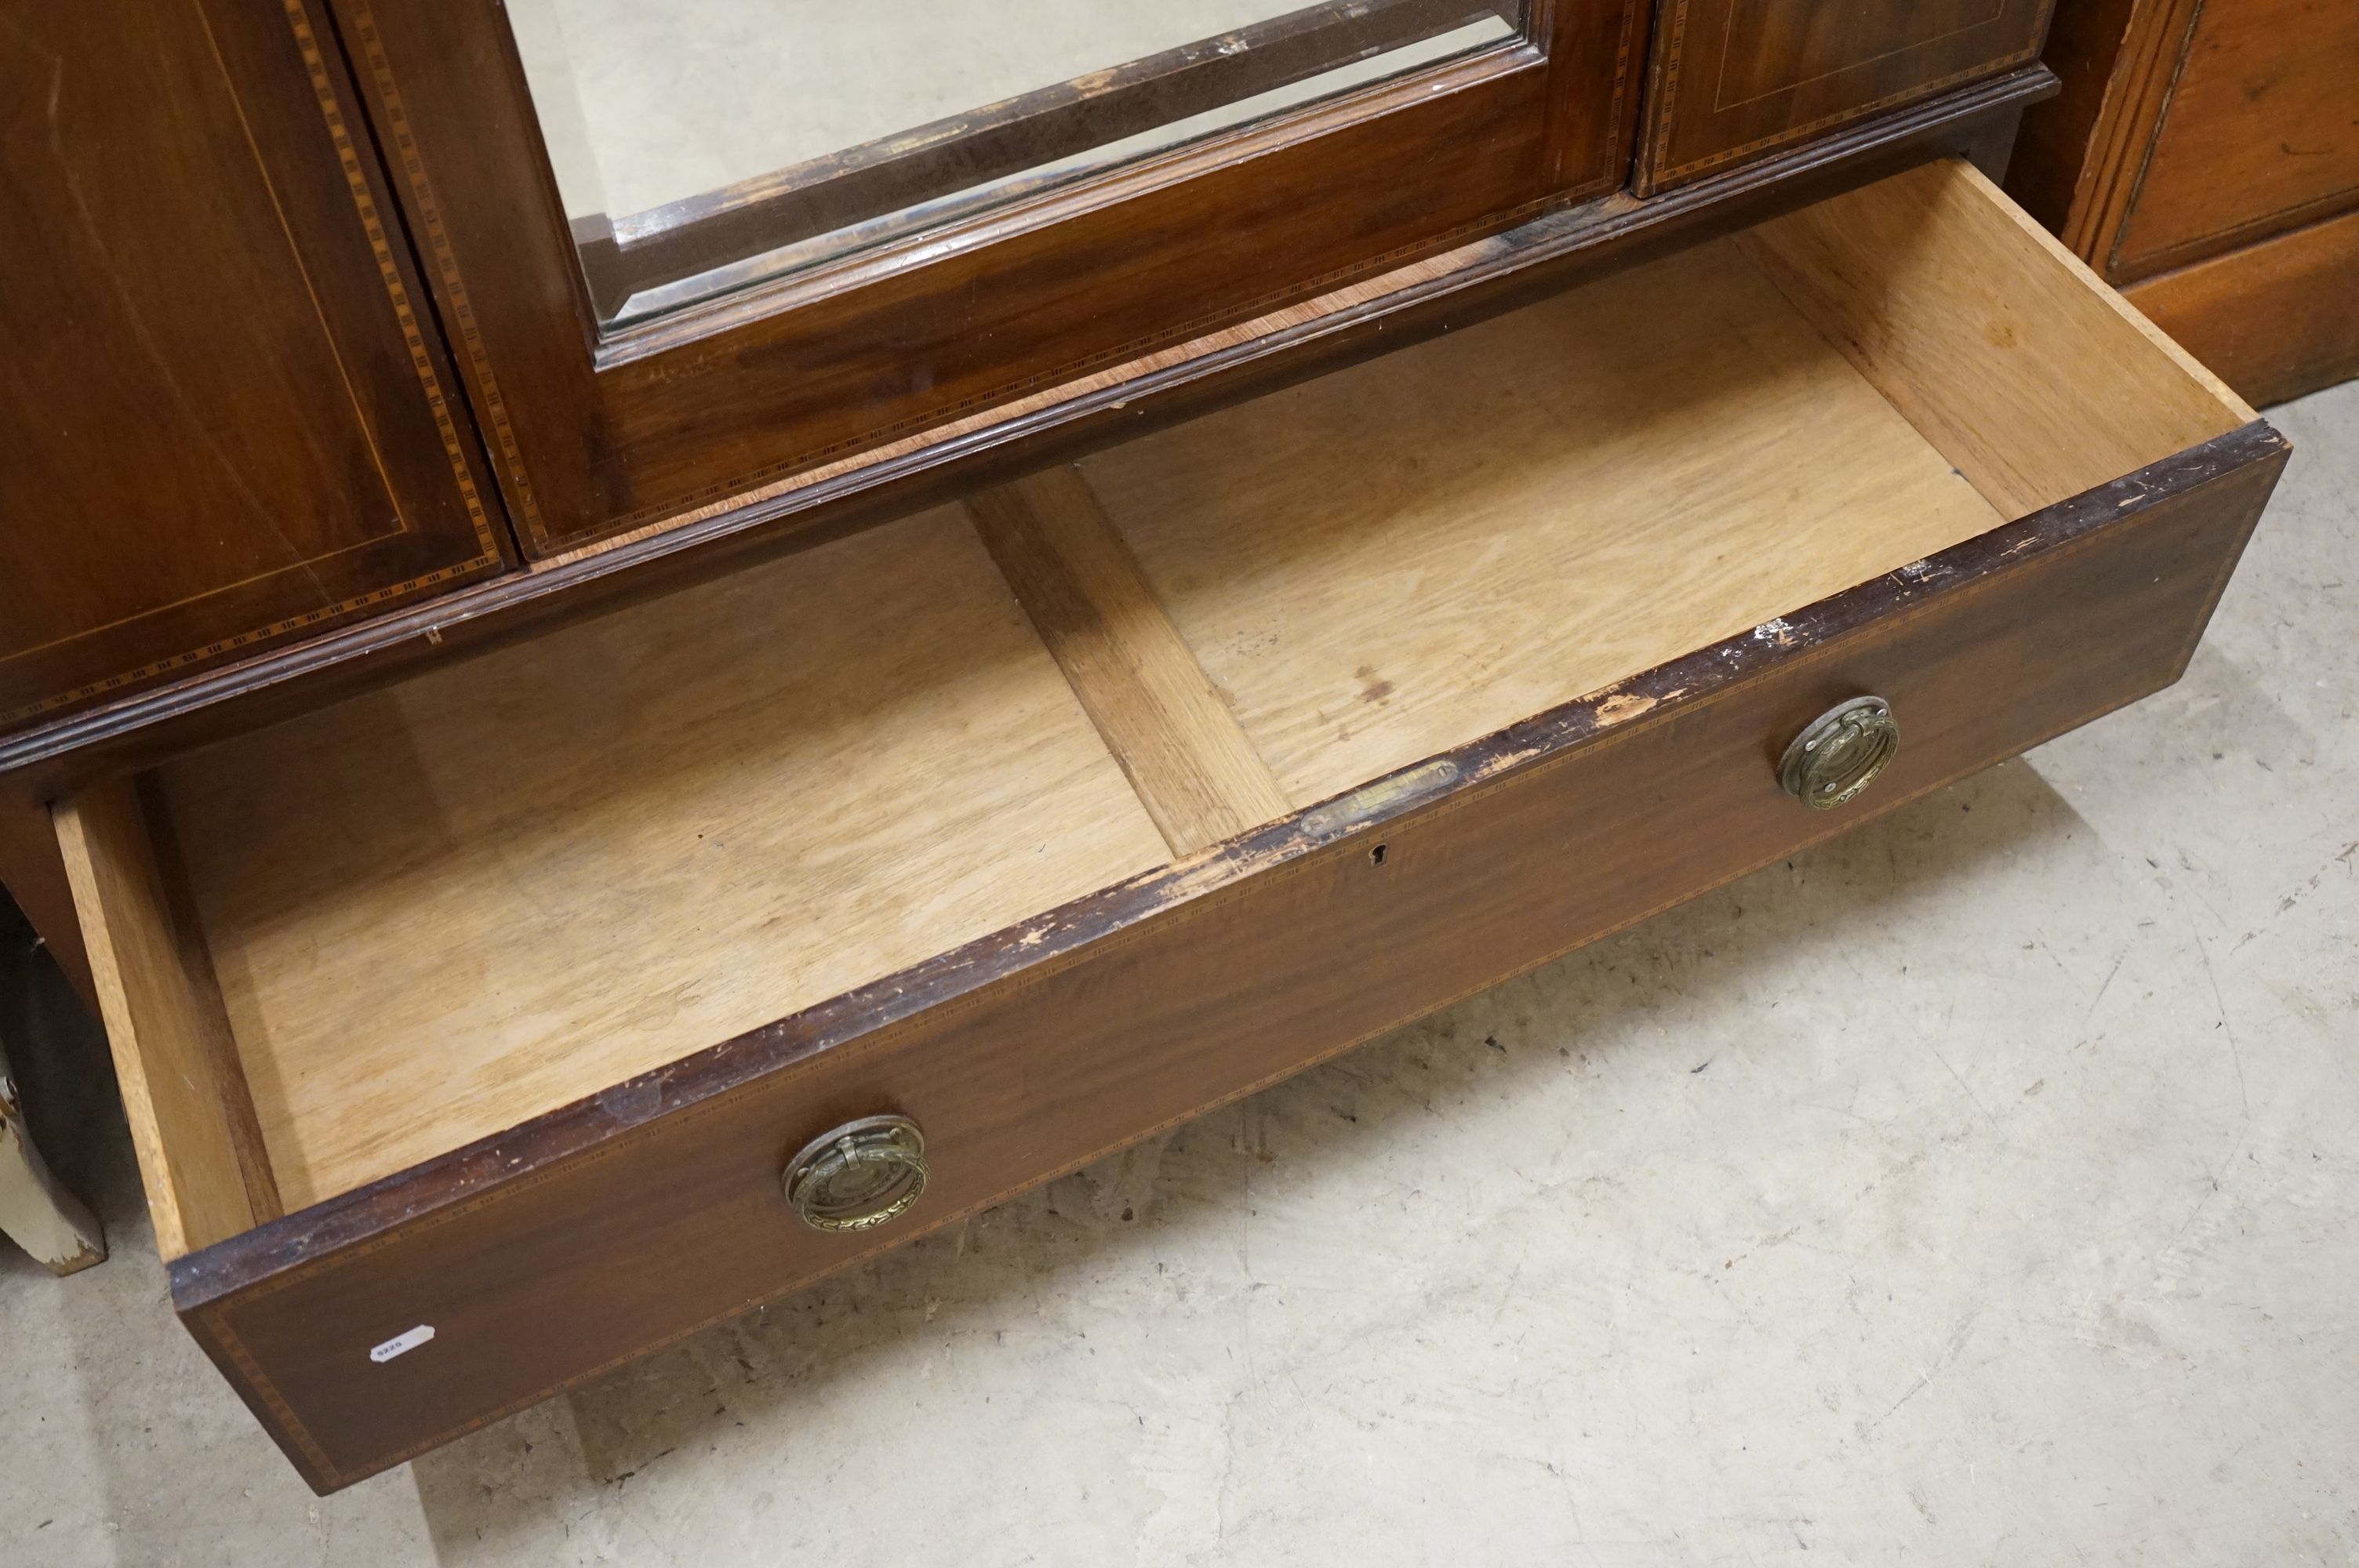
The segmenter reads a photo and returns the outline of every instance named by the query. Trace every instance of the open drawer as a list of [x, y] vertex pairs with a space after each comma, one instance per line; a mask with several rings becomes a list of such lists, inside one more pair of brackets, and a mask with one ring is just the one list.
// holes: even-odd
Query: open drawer
[[2283, 462], [2283, 442], [1961, 163], [1935, 164], [1518, 312], [995, 491], [211, 748], [57, 807], [177, 1309], [314, 1486], [340, 1487], [601, 1370], [1219, 1104], [2150, 692], [2181, 672]]

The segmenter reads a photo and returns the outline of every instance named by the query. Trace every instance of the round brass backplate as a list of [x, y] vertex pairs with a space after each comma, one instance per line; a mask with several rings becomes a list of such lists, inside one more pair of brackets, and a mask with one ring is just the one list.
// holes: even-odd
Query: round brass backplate
[[799, 1217], [813, 1228], [829, 1232], [856, 1232], [886, 1224], [907, 1211], [923, 1193], [929, 1175], [923, 1134], [915, 1122], [897, 1115], [878, 1115], [848, 1122], [811, 1141], [788, 1163], [782, 1180], [785, 1195]]
[[1834, 809], [1858, 796], [1884, 769], [1897, 752], [1900, 736], [1889, 703], [1880, 697], [1864, 696], [1838, 704], [1803, 730], [1786, 749], [1778, 768], [1780, 786], [1813, 809]]

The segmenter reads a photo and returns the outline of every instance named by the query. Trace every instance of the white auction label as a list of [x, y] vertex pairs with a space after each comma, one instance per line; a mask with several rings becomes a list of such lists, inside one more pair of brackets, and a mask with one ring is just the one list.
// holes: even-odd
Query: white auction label
[[373, 1347], [369, 1352], [370, 1360], [379, 1363], [386, 1362], [433, 1339], [437, 1331], [429, 1325], [419, 1325]]

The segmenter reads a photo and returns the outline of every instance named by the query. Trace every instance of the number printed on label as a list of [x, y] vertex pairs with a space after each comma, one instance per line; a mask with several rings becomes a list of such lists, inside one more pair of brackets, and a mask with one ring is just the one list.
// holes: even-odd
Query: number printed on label
[[432, 1340], [436, 1332], [431, 1325], [419, 1325], [373, 1347], [368, 1354], [372, 1362], [384, 1363]]

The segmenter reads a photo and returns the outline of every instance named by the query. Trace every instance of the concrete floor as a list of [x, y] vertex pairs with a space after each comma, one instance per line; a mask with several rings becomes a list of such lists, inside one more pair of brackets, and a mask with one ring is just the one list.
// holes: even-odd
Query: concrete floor
[[0, 1247], [0, 1562], [10, 1564], [1137, 1563], [2359, 1563], [2359, 384], [2275, 411], [2299, 455], [2185, 682], [2140, 706], [1136, 1152], [332, 1498], [311, 1498], [172, 1320], [105, 1080], [49, 1073], [52, 1116], [98, 1130], [57, 1160], [106, 1218], [114, 1260], [61, 1281]]

